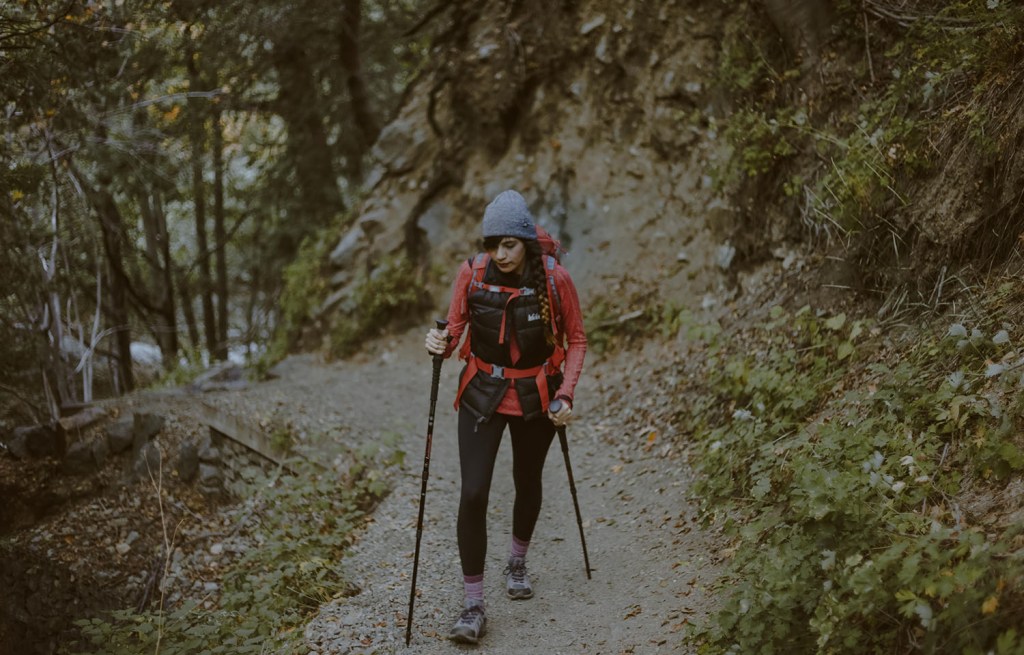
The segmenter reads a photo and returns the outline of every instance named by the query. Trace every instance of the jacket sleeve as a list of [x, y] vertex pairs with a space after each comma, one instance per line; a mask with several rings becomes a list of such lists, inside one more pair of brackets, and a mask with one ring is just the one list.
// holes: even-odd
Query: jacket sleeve
[[577, 292], [574, 283], [566, 270], [559, 265], [555, 271], [555, 285], [558, 296], [560, 319], [565, 340], [566, 356], [563, 383], [554, 396], [567, 400], [572, 406], [574, 398], [574, 391], [582, 371], [587, 345], [587, 341]]
[[447, 328], [450, 336], [449, 342], [444, 354], [444, 358], [449, 358], [458, 347], [462, 336], [468, 323], [469, 315], [467, 297], [468, 287], [472, 279], [472, 268], [467, 260], [460, 268], [453, 286], [452, 297], [447, 316], [448, 324]]

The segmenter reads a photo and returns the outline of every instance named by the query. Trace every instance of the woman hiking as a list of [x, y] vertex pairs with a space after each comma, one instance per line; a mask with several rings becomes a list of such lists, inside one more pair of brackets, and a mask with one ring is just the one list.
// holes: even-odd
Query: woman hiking
[[[559, 265], [553, 255], [544, 253], [540, 239], [552, 244], [549, 235], [536, 227], [523, 196], [510, 189], [497, 195], [484, 211], [482, 230], [484, 252], [463, 263], [457, 274], [445, 330], [430, 329], [424, 342], [428, 352], [448, 357], [455, 351], [464, 332], [468, 333], [459, 355], [465, 361], [455, 402], [458, 413], [458, 436], [461, 476], [461, 493], [457, 524], [457, 536], [465, 593], [464, 607], [450, 633], [452, 641], [475, 644], [484, 633], [486, 624], [483, 585], [487, 541], [486, 514], [496, 455], [506, 426], [511, 436], [515, 493], [511, 542], [505, 571], [507, 596], [515, 600], [532, 598], [533, 590], [526, 572], [525, 558], [542, 503], [542, 469], [557, 426], [564, 425], [571, 416], [574, 390], [582, 369], [587, 344], [576, 289], [567, 271]], [[556, 397], [563, 402], [557, 414], [548, 411], [549, 403]]]

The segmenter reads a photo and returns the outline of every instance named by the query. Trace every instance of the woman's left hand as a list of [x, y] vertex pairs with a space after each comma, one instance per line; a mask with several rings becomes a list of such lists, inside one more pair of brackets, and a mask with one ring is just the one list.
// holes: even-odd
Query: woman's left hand
[[567, 401], [561, 398], [561, 406], [558, 412], [554, 413], [548, 410], [548, 417], [553, 422], [556, 427], [561, 427], [566, 425], [569, 421], [572, 415], [572, 409], [571, 404]]

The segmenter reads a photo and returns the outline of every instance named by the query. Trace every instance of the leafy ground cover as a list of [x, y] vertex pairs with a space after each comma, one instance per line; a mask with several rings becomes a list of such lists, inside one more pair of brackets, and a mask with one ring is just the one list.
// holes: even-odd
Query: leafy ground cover
[[705, 347], [700, 373], [681, 382], [679, 419], [694, 439], [705, 522], [723, 526], [732, 541], [723, 609], [691, 637], [703, 653], [800, 652], [835, 653], [1024, 653], [1018, 618], [1024, 614], [1024, 528], [1020, 490], [1024, 466], [1024, 337], [1019, 320], [1022, 294], [1011, 275], [953, 317], [933, 318], [903, 329], [804, 308], [792, 312], [776, 307], [762, 324], [731, 334], [695, 324], [690, 335]]
[[[62, 652], [114, 655], [146, 652], [176, 654], [210, 653], [239, 654], [287, 651], [301, 643], [303, 626], [325, 601], [357, 591], [350, 588], [339, 564], [356, 531], [388, 488], [377, 467], [381, 459], [376, 452], [363, 452], [349, 470], [347, 484], [339, 480], [336, 470], [315, 468], [298, 460], [290, 464], [291, 470], [268, 476], [256, 471], [238, 493], [250, 499], [254, 509], [247, 528], [258, 545], [231, 563], [217, 584], [216, 594], [194, 595], [161, 611], [162, 602], [147, 611], [119, 610], [104, 616], [77, 621], [85, 642]], [[166, 552], [174, 552], [172, 542]]]

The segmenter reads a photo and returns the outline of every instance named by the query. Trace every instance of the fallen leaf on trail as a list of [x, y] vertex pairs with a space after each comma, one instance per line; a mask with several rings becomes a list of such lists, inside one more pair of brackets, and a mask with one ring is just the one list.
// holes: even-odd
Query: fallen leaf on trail
[[623, 465], [619, 464], [615, 465], [614, 464], [611, 468], [612, 472], [617, 474], [621, 472], [623, 468]]
[[633, 605], [630, 610], [624, 617], [624, 619], [628, 619], [633, 618], [639, 615], [642, 611], [642, 607], [639, 605]]

